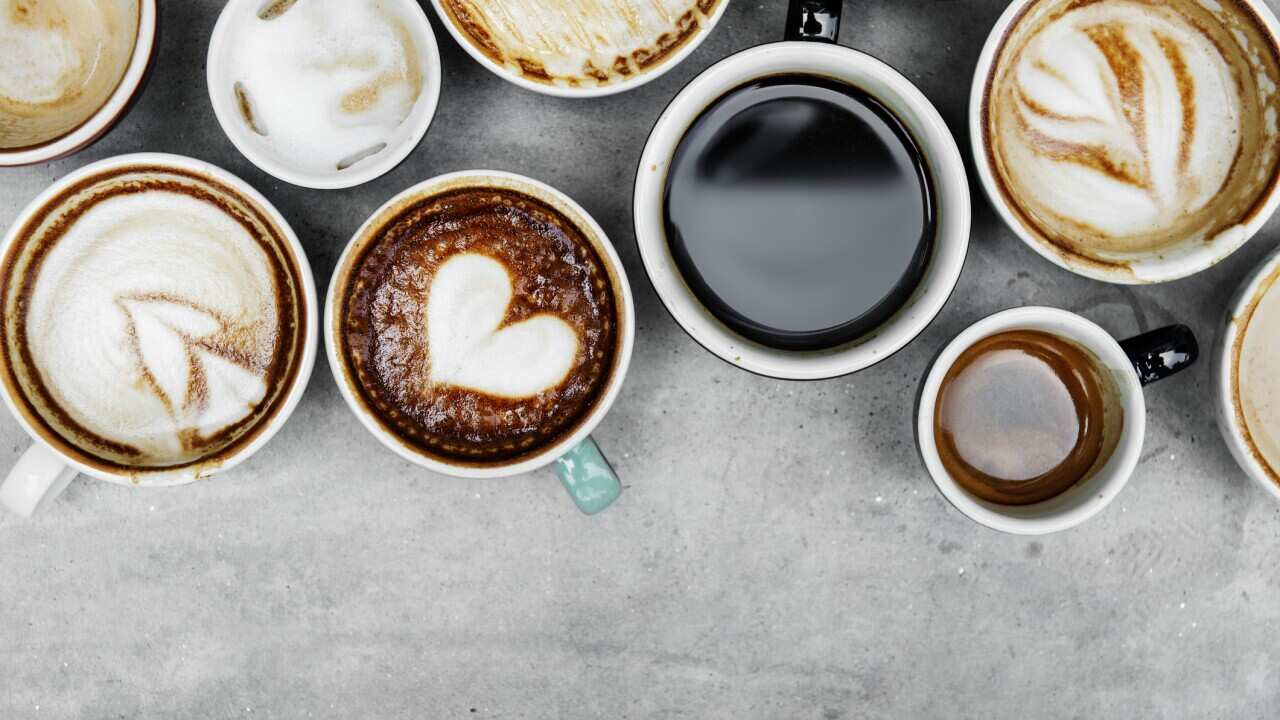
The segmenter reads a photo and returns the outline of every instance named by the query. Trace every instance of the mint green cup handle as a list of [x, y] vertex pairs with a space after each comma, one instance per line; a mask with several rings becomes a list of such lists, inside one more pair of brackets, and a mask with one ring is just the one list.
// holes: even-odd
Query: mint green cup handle
[[621, 485], [612, 467], [592, 438], [588, 437], [556, 461], [556, 469], [560, 480], [579, 509], [587, 515], [593, 515], [602, 511], [615, 501], [621, 493]]

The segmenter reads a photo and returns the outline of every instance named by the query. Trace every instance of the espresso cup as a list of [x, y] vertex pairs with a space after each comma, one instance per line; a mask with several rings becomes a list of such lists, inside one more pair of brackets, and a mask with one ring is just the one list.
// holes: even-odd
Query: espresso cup
[[1280, 341], [1280, 327], [1276, 321], [1275, 304], [1280, 297], [1275, 291], [1280, 272], [1280, 251], [1270, 255], [1240, 286], [1230, 303], [1216, 340], [1213, 371], [1215, 385], [1217, 422], [1227, 447], [1246, 474], [1272, 495], [1280, 499], [1280, 452], [1275, 433], [1278, 428], [1274, 407], [1277, 386], [1269, 375], [1280, 361], [1275, 345]]
[[89, 3], [54, 0], [50, 2], [7, 4], [0, 25], [6, 39], [0, 46], [0, 78], [5, 80], [0, 96], [0, 166], [19, 166], [46, 162], [78, 152], [106, 133], [125, 113], [139, 94], [154, 58], [158, 42], [158, 8], [156, 0], [95, 0]]
[[0, 328], [0, 397], [34, 442], [0, 486], [0, 502], [26, 516], [59, 493], [77, 473], [126, 486], [159, 487], [186, 484], [235, 467], [264, 446], [284, 424], [300, 400], [315, 362], [317, 313], [314, 283], [306, 256], [290, 226], [269, 201], [242, 180], [211, 164], [182, 156], [148, 153], [115, 157], [89, 165], [57, 181], [29, 204], [10, 228], [1, 247], [0, 294], [4, 320]]
[[621, 484], [590, 435], [607, 414], [622, 387], [634, 344], [634, 304], [623, 266], [602, 228], [580, 205], [545, 183], [510, 173], [480, 170], [445, 174], [404, 190], [372, 215], [355, 234], [338, 261], [328, 293], [323, 329], [329, 362], [342, 395], [365, 428], [397, 455], [430, 471], [461, 478], [498, 478], [529, 472], [554, 462], [559, 478], [580, 510], [589, 515], [603, 510], [620, 495]]
[[[665, 109], [648, 138], [637, 170], [633, 204], [637, 245], [650, 280], [670, 315], [696, 342], [730, 364], [756, 374], [783, 379], [810, 380], [830, 378], [862, 370], [892, 355], [919, 335], [945, 305], [958, 280], [968, 248], [971, 214], [969, 190], [963, 160], [949, 129], [928, 99], [900, 73], [869, 55], [834, 44], [841, 3], [796, 0], [787, 19], [786, 41], [747, 49], [715, 64], [688, 84]], [[678, 154], [700, 118], [711, 116], [745, 88], [772, 83], [778, 78], [794, 78], [797, 85], [812, 83], [834, 100], [871, 107], [911, 143], [913, 159], [928, 186], [925, 231], [916, 237], [932, 248], [911, 259], [914, 274], [880, 298], [889, 311], [873, 315], [868, 325], [841, 324], [836, 330], [851, 329], [847, 335], [831, 335], [827, 344], [807, 346], [779, 335], [777, 342], [754, 332], [750, 320], [738, 323], [730, 311], [715, 307], [717, 289], [694, 289], [694, 283], [682, 270], [666, 217], [676, 201], [696, 206], [700, 192], [669, 198], [671, 184], [682, 177]], [[752, 189], [746, 182], [734, 189], [741, 203], [793, 202], [815, 222], [842, 208], [842, 198], [827, 193], [835, 186], [826, 177], [817, 176], [784, 184], [797, 192], [791, 200], [745, 198]], [[752, 252], [730, 248], [720, 262], [709, 262], [722, 285], [738, 284], [739, 297], [758, 301], [753, 282], [737, 270]], [[823, 289], [859, 287], [861, 282], [842, 282], [838, 274], [857, 265], [849, 244], [833, 256], [815, 255], [807, 267], [823, 267]], [[805, 322], [811, 304], [777, 299], [765, 311], [785, 311]], [[806, 232], [800, 229], [776, 228], [777, 248], [787, 248], [788, 232]], [[895, 223], [908, 223], [884, 212], [875, 221], [896, 232]], [[832, 152], [853, 146], [843, 134], [829, 139]], [[777, 265], [786, 273], [786, 258], [755, 263], [754, 272]], [[791, 270], [798, 297], [807, 293], [805, 278]], [[847, 307], [839, 301], [827, 303], [825, 309]], [[759, 222], [778, 224], [764, 212]], [[815, 141], [796, 144], [811, 147], [829, 144]], [[806, 117], [806, 107], [796, 107], [797, 117]], [[736, 213], [721, 214], [728, 223]], [[741, 147], [726, 140], [721, 146]], [[856, 181], [840, 187], [858, 187]]]
[[364, 184], [394, 169], [420, 144], [433, 118], [440, 94], [442, 70], [435, 36], [421, 6], [413, 0], [311, 0], [301, 3], [290, 0], [230, 0], [221, 13], [210, 39], [207, 63], [208, 90], [216, 118], [235, 148], [263, 171], [292, 184], [315, 189], [339, 189]]
[[730, 0], [657, 0], [640, 4], [626, 0], [600, 0], [589, 4], [567, 0], [431, 0], [437, 13], [458, 44], [486, 69], [517, 86], [547, 95], [575, 98], [601, 97], [630, 90], [656, 79], [673, 68], [700, 45], [724, 13]]
[[[1120, 342], [1094, 323], [1068, 311], [1043, 307], [1022, 307], [1001, 312], [981, 320], [961, 333], [943, 349], [924, 378], [917, 405], [916, 439], [919, 451], [932, 479], [947, 501], [971, 519], [994, 530], [1023, 535], [1047, 534], [1077, 526], [1103, 510], [1119, 494], [1138, 464], [1144, 439], [1146, 419], [1143, 386], [1169, 376], [1195, 363], [1199, 349], [1189, 328], [1173, 325]], [[1096, 455], [1079, 477], [1053, 497], [1029, 504], [994, 503], [965, 488], [944, 461], [937, 425], [940, 396], [954, 366], [966, 351], [987, 339], [1013, 332], [1045, 334], [1075, 348], [1089, 366], [1075, 369], [1097, 374], [1100, 406], [1093, 421], [1099, 422]], [[1035, 407], [1036, 399], [1018, 395], [1019, 410]]]
[[1014, 0], [996, 23], [979, 58], [972, 85], [969, 119], [973, 155], [986, 196], [1007, 225], [1029, 248], [1058, 266], [1085, 277], [1120, 284], [1158, 283], [1192, 275], [1223, 260], [1257, 233], [1280, 204], [1280, 137], [1273, 126], [1280, 109], [1280, 24], [1262, 0], [1213, 3], [1185, 0], [1155, 3], [1120, 0], [1069, 4], [1069, 0]]

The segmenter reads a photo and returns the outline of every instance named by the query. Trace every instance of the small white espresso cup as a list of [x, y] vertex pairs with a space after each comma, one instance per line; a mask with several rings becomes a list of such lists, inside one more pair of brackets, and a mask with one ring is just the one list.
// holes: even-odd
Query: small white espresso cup
[[104, 103], [87, 119], [67, 133], [46, 142], [31, 146], [11, 149], [0, 149], [0, 166], [19, 166], [43, 163], [73, 154], [87, 147], [104, 135], [123, 117], [141, 92], [158, 50], [159, 28], [158, 0], [139, 0], [137, 36], [123, 77]]
[[1213, 373], [1216, 397], [1216, 412], [1219, 428], [1227, 446], [1242, 469], [1263, 488], [1280, 500], [1280, 469], [1269, 464], [1247, 426], [1240, 391], [1240, 364], [1244, 338], [1260, 302], [1268, 293], [1280, 291], [1275, 285], [1280, 276], [1280, 249], [1270, 255], [1241, 285], [1228, 306], [1228, 311], [1218, 331], [1213, 358]]
[[[1273, 178], [1260, 201], [1234, 226], [1223, 230], [1210, 239], [1190, 238], [1157, 251], [1116, 258], [1114, 263], [1104, 263], [1053, 245], [1031, 228], [1014, 208], [993, 165], [988, 136], [987, 102], [997, 69], [995, 64], [1007, 40], [1025, 17], [1047, 0], [1012, 0], [994, 26], [980, 55], [972, 81], [968, 119], [973, 157], [983, 189], [991, 204], [1009, 228], [1031, 249], [1057, 266], [1084, 277], [1115, 284], [1150, 284], [1171, 281], [1198, 273], [1222, 261], [1241, 247], [1259, 231], [1280, 205], [1280, 178]], [[1257, 19], [1271, 45], [1269, 51], [1280, 56], [1280, 23], [1262, 0], [1235, 0]], [[1216, 2], [1202, 2], [1211, 11], [1221, 10]], [[1098, 198], [1099, 203], [1107, 202], [1106, 198]]]
[[[1169, 326], [1120, 343], [1095, 323], [1073, 313], [1048, 307], [1023, 307], [996, 313], [967, 328], [942, 350], [924, 379], [917, 406], [916, 441], [925, 466], [942, 495], [963, 514], [989, 528], [1013, 534], [1030, 535], [1053, 533], [1079, 525], [1103, 510], [1119, 494], [1137, 466], [1144, 441], [1146, 421], [1143, 386], [1177, 372], [1193, 364], [1199, 354], [1195, 338], [1185, 326]], [[1030, 506], [1009, 506], [990, 503], [971, 494], [954, 479], [942, 462], [935, 435], [935, 416], [939, 394], [946, 375], [962, 353], [980, 341], [997, 334], [1021, 330], [1041, 331], [1060, 337], [1086, 350], [1104, 374], [1108, 417], [1119, 417], [1119, 434], [1105, 427], [1103, 454], [1082, 480], [1056, 497]]]
[[232, 76], [236, 31], [241, 23], [254, 21], [265, 0], [230, 0], [221, 12], [210, 39], [206, 67], [206, 79], [215, 117], [231, 142], [243, 155], [263, 171], [283, 181], [303, 187], [326, 190], [350, 188], [373, 180], [393, 170], [413, 152], [425, 136], [436, 111], [441, 90], [442, 70], [436, 38], [425, 13], [419, 3], [413, 0], [383, 0], [397, 9], [418, 49], [422, 86], [421, 92], [410, 113], [388, 140], [385, 148], [345, 169], [319, 172], [294, 166], [274, 151], [268, 143], [251, 129], [240, 108], [235, 90], [237, 78]]
[[0, 503], [22, 516], [29, 516], [60, 493], [78, 473], [128, 487], [169, 487], [190, 483], [236, 467], [258, 451], [283, 427], [301, 399], [312, 371], [317, 347], [317, 304], [313, 275], [304, 250], [287, 221], [266, 198], [241, 179], [212, 164], [184, 156], [156, 153], [139, 153], [109, 158], [89, 165], [61, 178], [38, 196], [23, 210], [0, 243], [0, 258], [8, 258], [31, 224], [55, 209], [72, 192], [99, 177], [108, 177], [129, 168], [152, 168], [180, 170], [221, 185], [259, 213], [287, 242], [287, 249], [296, 270], [299, 294], [304, 306], [298, 313], [303, 338], [295, 372], [287, 387], [283, 388], [276, 408], [232, 446], [205, 459], [174, 468], [124, 468], [101, 461], [67, 442], [46, 426], [19, 395], [9, 368], [1, 368], [0, 396], [12, 415], [35, 441], [0, 485]]
[[[787, 41], [755, 47], [726, 58], [699, 75], [676, 96], [657, 121], [642, 154], [635, 181], [633, 204], [636, 237], [643, 264], [656, 291], [671, 316], [696, 342], [730, 364], [756, 374], [782, 379], [805, 380], [827, 379], [859, 371], [884, 360], [914, 340], [938, 314], [951, 295], [961, 273], [968, 248], [971, 219], [970, 193], [963, 158], [947, 125], [931, 103], [907, 78], [875, 57], [835, 44], [841, 4], [834, 0], [793, 0], [786, 30]], [[920, 148], [934, 184], [937, 224], [932, 254], [919, 285], [904, 306], [871, 334], [832, 349], [806, 352], [771, 348], [743, 337], [718, 320], [688, 287], [671, 252], [664, 225], [664, 197], [668, 167], [687, 130], [703, 112], [725, 94], [756, 79], [783, 74], [811, 75], [839, 80], [864, 91], [888, 107], [908, 129]]]
[[[591, 435], [610, 410], [620, 392], [630, 363], [635, 337], [635, 306], [622, 262], [603, 229], [586, 210], [562, 192], [540, 181], [508, 172], [473, 169], [441, 175], [408, 188], [384, 204], [356, 231], [337, 263], [329, 286], [324, 317], [324, 335], [328, 361], [341, 394], [361, 424], [385, 446], [406, 460], [434, 472], [460, 478], [499, 478], [530, 472], [555, 462], [558, 476], [578, 508], [588, 515], [605, 510], [621, 493], [621, 484]], [[395, 219], [409, 204], [459, 188], [483, 188], [504, 189], [528, 195], [556, 209], [581, 230], [605, 264], [615, 296], [618, 342], [612, 375], [594, 405], [573, 430], [558, 441], [529, 456], [507, 464], [473, 464], [451, 462], [415, 447], [385, 427], [362, 397], [344, 356], [344, 342], [340, 314], [353, 269], [361, 251], [378, 237], [377, 230]]]

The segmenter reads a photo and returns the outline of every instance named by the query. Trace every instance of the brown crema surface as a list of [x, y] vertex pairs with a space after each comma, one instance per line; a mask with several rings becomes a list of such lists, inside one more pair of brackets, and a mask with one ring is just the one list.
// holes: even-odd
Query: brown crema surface
[[[609, 273], [590, 240], [562, 213], [541, 201], [516, 191], [485, 188], [460, 188], [410, 204], [368, 235], [370, 239], [353, 261], [337, 315], [342, 343], [342, 358], [353, 387], [383, 426], [417, 451], [451, 462], [481, 465], [510, 464], [554, 444], [577, 427], [599, 400], [614, 371], [618, 340], [616, 303]], [[504, 265], [512, 281], [512, 296], [502, 328], [545, 312], [567, 322], [578, 334], [578, 351], [572, 367], [560, 384], [526, 398], [500, 397], [432, 380], [427, 327], [427, 303], [436, 273], [445, 262], [462, 253], [484, 255]]]

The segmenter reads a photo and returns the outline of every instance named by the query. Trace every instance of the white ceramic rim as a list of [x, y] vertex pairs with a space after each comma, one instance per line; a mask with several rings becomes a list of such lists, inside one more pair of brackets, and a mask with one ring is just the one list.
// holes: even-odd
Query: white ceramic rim
[[187, 484], [231, 469], [246, 460], [264, 446], [285, 424], [299, 403], [311, 377], [317, 350], [317, 298], [312, 271], [304, 250], [292, 228], [270, 201], [242, 179], [215, 165], [189, 157], [163, 153], [138, 153], [112, 157], [88, 165], [59, 179], [29, 203], [9, 228], [0, 247], [0, 257], [6, 256], [18, 233], [34, 213], [68, 187], [84, 179], [111, 169], [133, 165], [150, 165], [175, 168], [209, 176], [238, 191], [264, 211], [284, 235], [296, 260], [305, 303], [304, 314], [307, 330], [298, 372], [281, 406], [249, 443], [233, 455], [213, 466], [197, 464], [172, 470], [145, 470], [136, 474], [112, 473], [83, 464], [49, 443], [28, 421], [9, 392], [6, 383], [0, 383], [0, 395], [9, 411], [29, 436], [81, 473], [102, 480], [128, 486], [167, 487]]
[[[1188, 249], [1175, 246], [1140, 262], [1131, 262], [1131, 269], [1113, 268], [1071, 258], [1041, 239], [1019, 219], [1011, 209], [999, 186], [986, 151], [986, 130], [983, 118], [987, 84], [997, 53], [1015, 21], [1020, 18], [1028, 6], [1044, 0], [1013, 0], [1005, 10], [988, 36], [975, 70], [970, 94], [969, 125], [972, 155], [986, 196], [1005, 224], [1032, 250], [1059, 267], [1081, 276], [1109, 283], [1130, 285], [1162, 283], [1196, 274], [1224, 260], [1255, 236], [1280, 205], [1280, 182], [1274, 183], [1265, 201], [1244, 224], [1228, 229], [1209, 241], [1196, 244]], [[1280, 56], [1280, 23], [1268, 6], [1256, 0], [1240, 0], [1248, 5], [1262, 22]]]
[[536, 82], [516, 74], [480, 51], [466, 34], [458, 29], [439, 0], [430, 0], [442, 23], [458, 44], [474, 59], [491, 72], [518, 86], [541, 94], [559, 97], [576, 98], [602, 97], [627, 91], [639, 87], [660, 77], [681, 62], [701, 44], [719, 22], [731, 0], [722, 0], [700, 32], [655, 68], [641, 73], [625, 80], [601, 86], [570, 87]]
[[[945, 498], [962, 513], [986, 527], [1011, 534], [1038, 535], [1062, 531], [1079, 525], [1102, 511], [1122, 490], [1138, 464], [1145, 434], [1145, 400], [1140, 382], [1127, 356], [1113, 337], [1095, 323], [1068, 311], [1045, 307], [1022, 307], [997, 313], [975, 323], [950, 342], [934, 362], [923, 384], [917, 412], [916, 432], [919, 450], [932, 479]], [[982, 339], [1000, 332], [1017, 329], [1040, 329], [1073, 340], [1091, 351], [1114, 376], [1124, 414], [1124, 426], [1117, 447], [1102, 469], [1085, 482], [1048, 501], [1024, 507], [1007, 507], [988, 503], [972, 496], [957, 484], [943, 466], [933, 433], [933, 424], [937, 395], [944, 377], [961, 353]]]
[[[929, 100], [912, 83], [890, 66], [869, 55], [838, 45], [793, 41], [769, 44], [745, 50], [718, 62], [687, 85], [662, 113], [648, 139], [637, 170], [633, 202], [636, 238], [643, 264], [656, 291], [672, 317], [695, 341], [730, 364], [763, 376], [794, 380], [827, 379], [859, 371], [882, 361], [910, 343], [929, 325], [950, 298], [963, 269], [970, 236], [971, 202], [963, 158], [948, 127]], [[868, 337], [830, 350], [807, 353], [772, 349], [743, 338], [715, 318], [687, 288], [666, 243], [662, 209], [666, 170], [676, 147], [698, 115], [725, 93], [754, 78], [789, 72], [809, 73], [835, 78], [863, 88], [886, 104], [908, 127], [927, 158], [937, 197], [938, 227], [932, 256], [920, 286], [902, 309]]]
[[[589, 436], [608, 413], [621, 390], [628, 370], [634, 345], [635, 329], [635, 307], [628, 279], [619, 256], [604, 230], [584, 208], [562, 192], [543, 182], [511, 172], [487, 170], [468, 170], [448, 173], [423, 181], [401, 192], [374, 211], [354, 234], [337, 261], [327, 294], [324, 316], [324, 335], [327, 358], [335, 381], [345, 401], [362, 425], [384, 445], [405, 460], [438, 473], [463, 478], [495, 478], [512, 476], [538, 469], [561, 457]], [[581, 223], [599, 240], [597, 248], [612, 266], [617, 282], [615, 290], [621, 293], [621, 341], [614, 371], [608, 386], [594, 408], [573, 432], [535, 455], [516, 463], [496, 466], [477, 466], [453, 464], [421, 453], [382, 427], [356, 395], [346, 374], [345, 364], [338, 354], [334, 314], [338, 304], [336, 293], [358, 241], [383, 214], [411, 198], [429, 197], [441, 188], [457, 186], [461, 181], [482, 186], [495, 180], [521, 189], [536, 197], [551, 198], [573, 214], [570, 219]]]
[[228, 87], [224, 80], [224, 47], [230, 40], [233, 14], [246, 5], [261, 4], [261, 0], [230, 0], [220, 14], [211, 36], [206, 63], [206, 82], [214, 113], [224, 133], [241, 154], [261, 170], [283, 181], [306, 188], [325, 190], [350, 188], [369, 182], [393, 170], [418, 147], [433, 121], [439, 102], [443, 71], [436, 39], [427, 16], [419, 3], [412, 0], [392, 0], [404, 6], [425, 44], [420, 50], [424, 71], [424, 86], [412, 112], [405, 122], [414, 122], [410, 133], [399, 146], [385, 149], [372, 158], [342, 171], [315, 173], [295, 170], [271, 154], [263, 152], [251, 139], [238, 110], [231, 102], [227, 93], [218, 90]]
[[[1213, 356], [1213, 375], [1215, 383], [1217, 422], [1225, 443], [1241, 469], [1275, 498], [1280, 500], [1280, 486], [1257, 458], [1245, 437], [1245, 429], [1241, 425], [1235, 399], [1237, 372], [1234, 349], [1246, 327], [1242, 327], [1243, 317], [1250, 309], [1265, 284], [1280, 271], [1280, 249], [1274, 251], [1243, 281], [1230, 302], [1224, 321], [1219, 327]], [[1272, 285], [1268, 292], [1278, 291], [1280, 286]]]
[[14, 151], [0, 150], [0, 166], [19, 166], [39, 163], [59, 158], [81, 150], [94, 142], [122, 117], [128, 106], [138, 92], [150, 66], [157, 39], [158, 15], [157, 0], [140, 0], [138, 34], [128, 66], [120, 82], [104, 105], [79, 126], [67, 134], [47, 143]]

